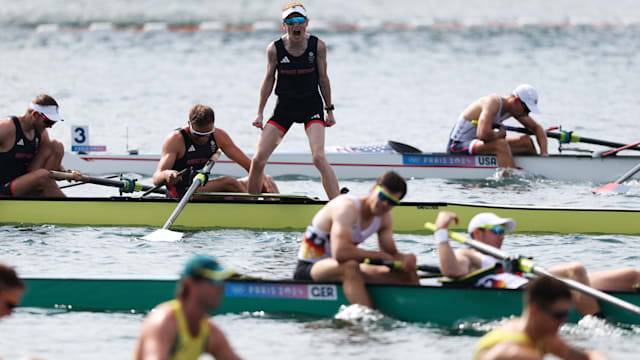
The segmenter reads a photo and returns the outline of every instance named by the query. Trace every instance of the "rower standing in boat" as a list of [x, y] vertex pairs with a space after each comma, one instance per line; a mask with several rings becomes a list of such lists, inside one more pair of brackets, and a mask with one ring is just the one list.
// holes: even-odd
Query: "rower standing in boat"
[[[455, 126], [451, 132], [447, 147], [447, 153], [465, 155], [488, 154], [496, 155], [499, 167], [516, 168], [512, 155], [529, 154], [536, 154], [536, 149], [529, 135], [524, 134], [517, 137], [506, 137], [506, 131], [502, 124], [508, 118], [513, 117], [535, 134], [540, 150], [540, 156], [547, 156], [547, 137], [544, 130], [528, 113], [539, 113], [537, 91], [530, 84], [519, 85], [509, 96], [491, 95], [482, 97], [475, 101], [466, 108], [459, 117]], [[494, 132], [493, 128], [494, 124], [500, 126], [499, 131]], [[473, 122], [477, 119], [477, 124]]]
[[[24, 115], [20, 116], [12, 116], [0, 120], [0, 179], [0, 196], [32, 196], [65, 197], [64, 193], [60, 190], [56, 182], [49, 174], [49, 170], [65, 171], [61, 163], [64, 155], [64, 145], [55, 139], [50, 139], [46, 129], [51, 127], [59, 121], [63, 120], [58, 111], [58, 103], [49, 95], [43, 94], [36, 97], [30, 104]], [[73, 171], [74, 176], [80, 179], [80, 173]]]
[[[205, 105], [197, 104], [190, 109], [188, 125], [181, 129], [175, 130], [166, 138], [162, 147], [161, 158], [156, 171], [153, 176], [154, 185], [167, 184], [167, 197], [176, 198], [182, 197], [191, 184], [192, 176], [188, 175], [179, 176], [178, 172], [187, 168], [198, 170], [202, 169], [211, 156], [219, 149], [232, 160], [249, 171], [251, 161], [233, 142], [230, 136], [223, 129], [215, 127], [215, 115], [212, 108]], [[247, 178], [237, 179], [230, 176], [223, 176], [209, 181], [197, 190], [201, 192], [247, 192]], [[271, 176], [264, 176], [262, 191], [266, 193], [279, 193], [278, 189]]]
[[[419, 284], [419, 279], [416, 273], [416, 258], [414, 254], [405, 254], [398, 252], [392, 233], [392, 222], [391, 209], [400, 202], [406, 193], [406, 181], [392, 170], [380, 175], [367, 196], [360, 197], [344, 194], [330, 201], [316, 214], [307, 228], [298, 255], [298, 262], [294, 275], [294, 280], [333, 281], [342, 281], [344, 294], [351, 304], [356, 303], [373, 308], [374, 304], [365, 287], [365, 283], [402, 284]], [[400, 260], [404, 265], [403, 270], [391, 272], [388, 267], [363, 264], [364, 259]], [[377, 232], [380, 251], [371, 251], [360, 249], [358, 245]]]
[[241, 359], [231, 347], [225, 335], [213, 322], [208, 320], [209, 312], [215, 309], [219, 306], [224, 294], [224, 280], [233, 275], [234, 272], [221, 266], [216, 260], [207, 256], [200, 255], [191, 259], [187, 264], [181, 276], [177, 291], [177, 299], [166, 302], [155, 307], [143, 322], [135, 353], [135, 359], [139, 360], [146, 359], [198, 359], [201, 354], [208, 353], [212, 355], [217, 359]]
[[561, 326], [568, 318], [571, 304], [571, 293], [568, 287], [561, 281], [548, 277], [541, 277], [531, 281], [523, 297], [525, 306], [521, 317], [509, 320], [498, 328], [489, 332], [476, 344], [474, 360], [495, 360], [502, 359], [535, 360], [542, 359], [545, 353], [550, 353], [562, 359], [587, 359], [591, 360], [606, 359], [605, 355], [593, 350], [584, 350], [576, 348], [568, 344], [558, 335], [558, 331]]
[[[258, 113], [252, 125], [262, 130], [256, 151], [251, 162], [248, 189], [250, 193], [259, 193], [264, 169], [269, 158], [284, 136], [294, 122], [304, 123], [312, 154], [313, 163], [320, 173], [322, 183], [328, 198], [332, 199], [339, 195], [338, 181], [334, 171], [327, 159], [324, 148], [325, 140], [325, 128], [336, 124], [333, 113], [334, 107], [331, 101], [331, 92], [330, 83], [327, 73], [326, 44], [315, 36], [307, 34], [308, 19], [306, 10], [300, 2], [290, 2], [283, 7], [282, 14], [283, 26], [287, 33], [280, 39], [267, 46], [267, 72], [261, 86]], [[273, 115], [263, 128], [263, 116], [264, 108], [273, 88], [277, 73], [277, 82], [275, 92], [278, 98]], [[323, 98], [327, 115], [325, 120], [323, 108]]]
[[14, 270], [6, 265], [0, 264], [0, 317], [8, 316], [12, 313], [13, 309], [19, 305], [22, 296], [25, 290], [25, 286], [21, 279], [19, 278]]
[[[505, 288], [520, 288], [526, 286], [529, 280], [520, 274], [514, 274], [495, 270], [499, 262], [496, 258], [473, 249], [461, 248], [453, 251], [449, 243], [448, 228], [452, 221], [459, 222], [457, 214], [447, 211], [440, 211], [436, 220], [434, 237], [438, 245], [440, 265], [443, 275], [453, 278], [463, 279], [470, 274], [475, 273], [477, 279], [472, 285], [482, 287]], [[615, 290], [632, 291], [640, 282], [640, 271], [631, 268], [627, 268], [589, 273], [582, 264], [577, 262], [555, 266], [548, 270], [554, 275], [569, 278], [602, 291], [611, 291]], [[499, 249], [502, 245], [505, 232], [510, 232], [515, 228], [516, 224], [514, 220], [509, 218], [501, 218], [493, 213], [479, 213], [470, 220], [468, 230], [471, 238]], [[593, 315], [602, 316], [599, 305], [595, 299], [583, 293], [575, 291], [573, 298], [574, 305], [579, 312], [585, 315]], [[482, 270], [487, 271], [485, 276], [476, 273]]]

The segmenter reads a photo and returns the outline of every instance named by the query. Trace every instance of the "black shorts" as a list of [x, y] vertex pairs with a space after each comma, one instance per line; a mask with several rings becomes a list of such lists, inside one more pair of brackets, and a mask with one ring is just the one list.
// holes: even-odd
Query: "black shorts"
[[313, 267], [314, 263], [298, 260], [298, 261], [294, 274], [293, 279], [296, 280], [304, 280], [311, 281], [313, 280], [311, 276], [311, 268]]
[[286, 133], [293, 123], [303, 123], [306, 129], [313, 123], [319, 123], [325, 126], [324, 117], [324, 111], [322, 98], [318, 92], [307, 97], [295, 98], [278, 97], [277, 103], [272, 116], [268, 122], [275, 126], [283, 132]]
[[11, 188], [13, 181], [14, 180], [7, 182], [6, 183], [1, 185], [0, 188], [0, 196], [14, 196], [14, 195]]

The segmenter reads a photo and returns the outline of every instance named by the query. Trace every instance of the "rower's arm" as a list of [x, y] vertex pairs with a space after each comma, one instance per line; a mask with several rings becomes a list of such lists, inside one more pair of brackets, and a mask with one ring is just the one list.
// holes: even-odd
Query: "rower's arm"
[[464, 276], [471, 272], [471, 259], [468, 257], [473, 255], [461, 248], [461, 251], [454, 252], [449, 242], [447, 233], [442, 233], [442, 231], [447, 231], [451, 222], [459, 223], [459, 219], [455, 213], [448, 211], [440, 211], [436, 219], [434, 237], [437, 243], [440, 266], [443, 275], [453, 278]]
[[394, 260], [401, 261], [403, 264], [403, 271], [410, 272], [415, 272], [416, 266], [416, 258], [414, 254], [408, 253], [402, 253], [398, 251], [396, 245], [392, 232], [392, 214], [389, 212], [384, 214], [382, 218], [380, 228], [378, 232], [378, 239], [380, 250], [392, 256]]
[[144, 320], [136, 349], [135, 360], [168, 360], [170, 357], [171, 347], [177, 336], [177, 323], [173, 315], [164, 311], [157, 310], [153, 312]]
[[225, 155], [237, 163], [241, 166], [248, 172], [250, 168], [251, 161], [241, 149], [237, 147], [230, 137], [227, 132], [219, 128], [216, 128], [214, 136], [216, 142]]
[[572, 346], [567, 343], [557, 335], [553, 335], [544, 341], [546, 351], [564, 360], [606, 360], [607, 358], [604, 354], [594, 350], [586, 350], [577, 348]]
[[[161, 156], [157, 169], [153, 176], [153, 182], [155, 186], [163, 184], [175, 178], [170, 175], [178, 173], [172, 169], [178, 157], [180, 142], [177, 136], [182, 136], [180, 133], [172, 132], [167, 138], [163, 144]], [[185, 147], [183, 143], [181, 147]]]
[[235, 353], [223, 332], [215, 325], [209, 322], [210, 334], [207, 348], [207, 352], [214, 356], [216, 360], [239, 360], [242, 358], [237, 354]]
[[260, 93], [259, 103], [258, 108], [258, 115], [262, 115], [264, 111], [265, 106], [268, 99], [271, 94], [276, 78], [275, 76], [277, 67], [277, 54], [274, 41], [267, 46], [267, 70], [261, 86]]
[[478, 123], [476, 131], [476, 135], [478, 139], [483, 141], [488, 142], [492, 141], [496, 139], [496, 135], [495, 135], [492, 127], [494, 118], [499, 109], [499, 103], [496, 96], [489, 96], [482, 101], [482, 109], [478, 119]]
[[516, 119], [523, 125], [523, 126], [535, 134], [540, 150], [540, 155], [544, 156], [548, 155], [547, 138], [546, 132], [542, 126], [532, 118], [527, 115]]
[[355, 206], [349, 199], [343, 198], [341, 204], [333, 204], [332, 212], [332, 223], [330, 232], [330, 236], [332, 257], [339, 262], [344, 262], [350, 260], [356, 260], [360, 262], [367, 258], [373, 259], [394, 260], [392, 256], [385, 252], [381, 251], [371, 251], [358, 248], [352, 241], [352, 230], [359, 214], [359, 210]]

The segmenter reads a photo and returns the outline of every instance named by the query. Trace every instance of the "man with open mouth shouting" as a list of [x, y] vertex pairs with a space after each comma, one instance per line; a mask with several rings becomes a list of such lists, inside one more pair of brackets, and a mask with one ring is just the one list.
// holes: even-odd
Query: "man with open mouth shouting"
[[[335, 125], [333, 113], [334, 107], [331, 101], [330, 81], [327, 75], [326, 44], [315, 36], [305, 33], [309, 22], [306, 9], [300, 2], [289, 2], [282, 10], [282, 23], [286, 34], [267, 47], [268, 66], [266, 74], [261, 86], [258, 110], [252, 125], [262, 130], [255, 155], [252, 160], [249, 174], [248, 189], [250, 193], [260, 193], [264, 168], [270, 156], [294, 122], [304, 124], [311, 150], [313, 162], [319, 171], [324, 188], [329, 200], [339, 195], [338, 180], [326, 157], [324, 149], [325, 127]], [[264, 108], [276, 81], [275, 93], [278, 97], [273, 115], [263, 128], [263, 116]], [[325, 120], [324, 110], [327, 114]]]

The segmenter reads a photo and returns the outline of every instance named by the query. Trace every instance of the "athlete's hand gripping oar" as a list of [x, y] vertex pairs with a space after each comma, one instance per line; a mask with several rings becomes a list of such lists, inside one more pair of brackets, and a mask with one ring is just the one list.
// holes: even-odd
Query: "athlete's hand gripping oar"
[[[561, 144], [567, 143], [571, 143], [580, 142], [618, 148], [627, 146], [627, 144], [620, 143], [578, 136], [571, 131], [564, 131], [562, 130], [558, 132], [549, 131], [545, 131], [548, 137], [557, 139]], [[504, 126], [506, 130], [511, 131], [518, 132], [530, 135], [534, 135], [532, 132], [525, 128], [514, 127], [510, 126]], [[627, 149], [640, 151], [640, 146], [632, 146]]]
[[182, 239], [184, 233], [168, 230], [198, 188], [206, 183], [206, 174], [209, 174], [215, 163], [220, 156], [220, 151], [217, 151], [207, 162], [201, 172], [198, 173], [194, 178], [192, 183], [178, 205], [161, 229], [157, 230], [152, 233], [145, 236], [141, 239], [149, 241], [178, 241]]
[[[366, 264], [377, 265], [383, 265], [388, 267], [393, 270], [402, 270], [405, 264], [401, 261], [391, 261], [379, 259], [371, 259], [367, 258], [362, 262]], [[428, 265], [416, 265], [416, 270], [421, 271], [440, 274], [441, 272], [440, 267], [433, 265]]]
[[[551, 277], [563, 282], [572, 289], [576, 290], [593, 297], [599, 300], [604, 301], [624, 309], [635, 314], [640, 315], [640, 307], [588, 286], [576, 281], [554, 275], [547, 270], [536, 265], [534, 261], [528, 258], [520, 257], [517, 260], [521, 272]], [[469, 238], [462, 234], [449, 231], [448, 234], [450, 238], [499, 259], [508, 261], [514, 258], [508, 254], [494, 247]], [[427, 222], [425, 228], [435, 232], [435, 224]]]
[[630, 178], [638, 172], [640, 171], [640, 163], [639, 163], [614, 182], [605, 185], [600, 187], [591, 189], [592, 192], [597, 193], [608, 193], [612, 192], [619, 193], [624, 193], [630, 189], [630, 187], [622, 184], [625, 181]]
[[[92, 177], [75, 173], [62, 172], [51, 170], [49, 175], [56, 180], [72, 180], [113, 187], [117, 188], [123, 193], [129, 193], [135, 191], [145, 191], [150, 189], [153, 187], [140, 184], [134, 180], [126, 178], [122, 178], [121, 180], [111, 180], [109, 179]], [[155, 192], [164, 193], [159, 190]]]
[[[142, 197], [144, 197], [153, 192], [158, 192], [155, 190], [157, 190], [161, 187], [166, 185], [167, 184], [164, 180], [161, 184], [157, 185], [150, 189], [144, 192], [141, 196]], [[190, 168], [186, 168], [178, 172], [176, 176], [179, 177], [185, 174], [189, 169]]]
[[[61, 186], [58, 188], [63, 189], [73, 187], [86, 184], [86, 182], [77, 182], [77, 183]], [[115, 175], [111, 175], [103, 178], [104, 179], [111, 179], [119, 177], [121, 175], [116, 174]]]

